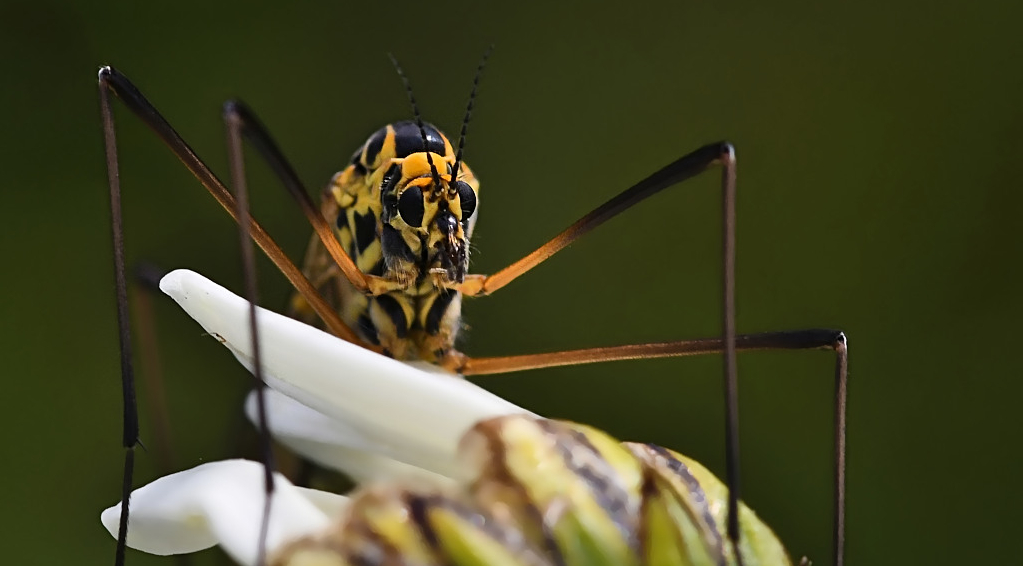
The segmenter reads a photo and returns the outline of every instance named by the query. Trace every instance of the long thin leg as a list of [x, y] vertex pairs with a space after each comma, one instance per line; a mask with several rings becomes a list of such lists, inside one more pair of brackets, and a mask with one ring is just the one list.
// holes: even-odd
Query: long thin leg
[[227, 140], [232, 180], [236, 193], [236, 217], [238, 221], [240, 247], [249, 311], [249, 320], [251, 344], [253, 355], [253, 375], [256, 382], [258, 419], [259, 423], [260, 450], [263, 462], [265, 498], [258, 545], [256, 564], [262, 566], [266, 565], [266, 544], [274, 485], [273, 473], [274, 469], [265, 397], [266, 385], [263, 378], [260, 345], [258, 337], [258, 326], [256, 318], [258, 295], [255, 267], [255, 259], [249, 227], [249, 200], [244, 167], [241, 134], [241, 123], [226, 112], [224, 118], [227, 129]]
[[[737, 335], [733, 344], [737, 351], [773, 350], [833, 349], [835, 353], [834, 447], [833, 565], [844, 565], [845, 529], [846, 442], [848, 362], [848, 346], [845, 334], [839, 330], [821, 329], [802, 330]], [[466, 376], [499, 374], [532, 369], [614, 361], [722, 353], [729, 342], [726, 338], [703, 339], [594, 348], [514, 356], [479, 358], [464, 357], [459, 360], [462, 365], [456, 370]]]
[[[99, 74], [100, 97], [107, 140], [108, 167], [113, 167], [109, 173], [112, 190], [117, 177], [116, 150], [113, 146], [114, 140], [114, 130], [108, 93], [112, 93], [157, 134], [219, 203], [233, 218], [237, 216], [235, 199], [219, 179], [129, 80], [114, 68], [107, 66], [100, 69]], [[365, 343], [342, 321], [337, 313], [324, 300], [306, 278], [258, 223], [250, 217], [249, 228], [251, 237], [305, 299], [323, 321], [330, 332], [341, 338], [375, 351], [379, 349]]]
[[127, 299], [123, 234], [123, 220], [121, 212], [121, 198], [115, 133], [109, 98], [103, 84], [103, 74], [101, 69], [99, 94], [104, 135], [111, 209], [111, 224], [114, 260], [115, 292], [119, 334], [123, 412], [123, 426], [122, 445], [125, 449], [125, 458], [123, 468], [122, 499], [114, 566], [124, 566], [129, 513], [129, 505], [134, 467], [134, 450], [139, 441], [139, 428], [132, 359], [131, 333]]
[[[735, 204], [736, 178], [734, 148], [725, 142], [718, 150], [719, 154], [716, 161], [723, 165], [721, 184], [722, 188], [723, 298], [724, 386], [726, 414], [726, 472], [729, 489], [729, 508], [727, 529], [738, 566], [743, 566], [744, 562], [739, 545], [740, 532], [739, 528], [738, 503], [740, 496], [740, 468], [738, 390], [736, 341], [735, 302]], [[679, 173], [700, 165], [699, 159], [691, 165], [679, 167]]]
[[[458, 370], [462, 375], [471, 376], [501, 374], [534, 369], [626, 360], [717, 354], [724, 352], [724, 340], [720, 338], [698, 339], [592, 348], [500, 357], [463, 358], [463, 364]], [[737, 351], [773, 350], [782, 349], [838, 349], [838, 343], [844, 343], [844, 335], [841, 331], [828, 329], [807, 329], [809, 330], [782, 331], [737, 335], [735, 342]]]
[[339, 243], [326, 220], [313, 203], [297, 174], [266, 128], [250, 108], [239, 100], [232, 100], [225, 103], [223, 111], [226, 120], [230, 120], [238, 124], [239, 131], [253, 146], [282, 182], [289, 193], [297, 202], [327, 251], [345, 276], [359, 291], [373, 295], [378, 295], [386, 292], [401, 289], [400, 284], [382, 277], [370, 275], [362, 272]]
[[839, 359], [836, 365], [835, 378], [835, 437], [834, 441], [835, 459], [834, 502], [833, 540], [833, 563], [837, 566], [844, 566], [845, 548], [845, 513], [846, 491], [846, 457], [848, 374], [848, 344], [846, 338], [843, 334], [840, 342], [836, 342], [836, 352]]
[[[723, 169], [722, 175], [723, 197], [727, 208], [728, 201], [734, 203], [735, 172], [734, 149], [729, 142], [720, 142], [704, 146], [678, 159], [614, 197], [584, 216], [547, 242], [521, 259], [490, 275], [476, 274], [468, 275], [462, 284], [451, 285], [452, 288], [468, 296], [490, 295], [546, 260], [595, 228], [647, 198], [661, 191], [699, 174], [714, 165], [721, 165]], [[734, 212], [729, 216], [726, 209], [724, 230], [729, 231], [732, 227]], [[734, 244], [729, 248], [729, 237], [726, 233], [725, 240], [726, 253], [730, 248], [734, 255]]]

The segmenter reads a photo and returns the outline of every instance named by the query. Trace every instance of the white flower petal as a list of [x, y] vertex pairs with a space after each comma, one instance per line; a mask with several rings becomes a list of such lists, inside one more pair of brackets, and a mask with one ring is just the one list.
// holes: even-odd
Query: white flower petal
[[[179, 554], [198, 551], [218, 544], [234, 559], [241, 564], [250, 565], [256, 562], [265, 497], [262, 465], [253, 461], [232, 460], [205, 464], [189, 470], [163, 477], [132, 492], [127, 543], [133, 548], [157, 555]], [[283, 476], [276, 474], [266, 547], [268, 552], [293, 539], [325, 529], [340, 512], [346, 499], [342, 496], [295, 487]], [[117, 537], [120, 508], [120, 503], [104, 511], [101, 516], [102, 523], [113, 536]]]
[[[321, 413], [273, 389], [265, 389], [265, 394], [270, 430], [273, 437], [300, 455], [322, 466], [344, 472], [357, 482], [378, 481], [413, 478], [425, 478], [436, 484], [452, 483], [450, 479], [430, 471], [376, 454], [371, 443], [361, 434], [348, 425]], [[254, 425], [258, 425], [256, 393], [252, 391], [246, 400], [245, 412]]]
[[[368, 351], [294, 320], [259, 308], [258, 314], [265, 378], [269, 386], [353, 428], [385, 456], [455, 478], [461, 477], [455, 456], [459, 439], [474, 423], [490, 417], [528, 412], [458, 377], [424, 371]], [[251, 367], [251, 341], [249, 336], [248, 302], [192, 271], [176, 270], [161, 280], [161, 289], [173, 298], [210, 333], [223, 342], [246, 367]]]
[[330, 492], [298, 486], [292, 486], [296, 491], [304, 497], [320, 511], [329, 518], [334, 519], [340, 517], [347, 507], [349, 501], [348, 497]]

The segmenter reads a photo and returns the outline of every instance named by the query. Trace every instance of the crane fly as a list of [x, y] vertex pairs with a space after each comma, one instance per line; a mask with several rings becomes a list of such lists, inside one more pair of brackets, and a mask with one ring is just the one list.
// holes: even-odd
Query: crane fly
[[[469, 244], [479, 213], [480, 183], [463, 158], [469, 124], [487, 51], [477, 70], [457, 142], [421, 118], [409, 81], [394, 61], [412, 107], [413, 119], [389, 123], [372, 134], [324, 189], [319, 207], [315, 205], [285, 156], [252, 110], [237, 99], [224, 104], [233, 194], [127, 78], [112, 67], [100, 68], [99, 89], [111, 196], [115, 273], [125, 410], [124, 423], [125, 471], [116, 564], [123, 564], [135, 447], [139, 442], [127, 309], [120, 185], [111, 93], [152, 129], [239, 225], [250, 317], [255, 378], [261, 383], [255, 308], [257, 302], [252, 241], [259, 246], [295, 288], [291, 315], [366, 349], [401, 360], [423, 360], [464, 376], [512, 372], [528, 369], [632, 359], [723, 353], [726, 414], [726, 489], [719, 494], [727, 509], [720, 524], [700, 536], [705, 543], [715, 533], [728, 544], [709, 554], [713, 563], [743, 563], [740, 519], [738, 425], [736, 352], [742, 350], [787, 349], [831, 349], [836, 351], [834, 549], [832, 564], [841, 565], [844, 557], [845, 433], [847, 354], [845, 335], [837, 330], [818, 329], [738, 335], [735, 328], [735, 212], [736, 166], [734, 146], [727, 142], [710, 143], [679, 158], [600, 205], [535, 250], [493, 274], [474, 274], [469, 271]], [[626, 345], [486, 358], [469, 356], [453, 347], [459, 330], [461, 298], [491, 295], [604, 222], [654, 194], [708, 170], [720, 169], [723, 225], [723, 334], [715, 338]], [[301, 208], [315, 232], [300, 270], [249, 213], [242, 149], [243, 138], [264, 159]], [[670, 484], [679, 482], [681, 455], [658, 448], [626, 445], [625, 452], [610, 451]], [[582, 438], [603, 446], [611, 446], [599, 431], [537, 420], [533, 432], [545, 438]], [[632, 504], [646, 497], [681, 497], [680, 484], [665, 491], [629, 492], [624, 502]], [[498, 443], [505, 441], [499, 432], [507, 423], [481, 423], [477, 433]], [[405, 505], [410, 499], [393, 500], [400, 487], [384, 494], [364, 495], [359, 501]], [[488, 504], [466, 510], [455, 503], [433, 497], [442, 512], [486, 513]], [[259, 409], [264, 460], [270, 460], [264, 404], [260, 395]], [[265, 482], [268, 495], [274, 489], [270, 463], [266, 463]]]

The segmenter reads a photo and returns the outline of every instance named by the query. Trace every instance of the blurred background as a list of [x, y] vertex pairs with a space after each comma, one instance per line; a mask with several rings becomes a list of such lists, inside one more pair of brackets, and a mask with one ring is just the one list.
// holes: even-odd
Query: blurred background
[[[385, 54], [393, 52], [407, 70], [427, 120], [456, 133], [478, 59], [490, 42], [497, 48], [484, 75], [465, 156], [483, 183], [473, 271], [489, 273], [510, 263], [638, 179], [704, 143], [728, 138], [738, 147], [738, 324], [741, 332], [833, 326], [849, 333], [850, 364], [848, 564], [1014, 562], [1019, 519], [1020, 374], [1012, 331], [1023, 310], [1019, 294], [1023, 72], [1019, 4], [986, 0], [961, 8], [952, 3], [866, 1], [841, 7], [805, 2], [700, 2], [501, 6], [472, 3], [112, 3], [4, 0], [0, 12], [3, 203], [0, 214], [5, 272], [0, 331], [8, 362], [0, 404], [7, 490], [0, 542], [12, 564], [112, 563], [115, 543], [98, 523], [99, 511], [119, 500], [121, 462], [119, 376], [105, 174], [95, 80], [98, 65], [112, 63], [129, 76], [222, 177], [228, 177], [219, 104], [239, 95], [262, 116], [314, 195], [376, 127], [410, 116], [403, 90]], [[495, 355], [714, 335], [720, 331], [718, 175], [709, 174], [641, 203], [491, 298], [467, 301], [465, 352]], [[794, 553], [827, 565], [830, 557], [832, 356], [829, 352], [746, 353], [740, 357], [743, 496]], [[669, 445], [724, 473], [720, 360], [712, 358], [629, 362], [482, 378], [481, 384], [539, 413], [592, 423], [620, 437]], [[234, 290], [240, 289], [235, 226], [159, 141], [120, 105], [117, 116], [129, 259], [196, 270]], [[246, 377], [229, 354], [163, 296], [152, 298], [166, 376], [176, 469], [236, 455]], [[256, 215], [294, 258], [301, 257], [310, 229], [264, 167], [249, 158]], [[152, 407], [146, 408], [137, 485], [157, 476]], [[291, 290], [265, 260], [260, 279], [264, 305], [280, 310]], [[169, 564], [134, 552], [129, 564]]]

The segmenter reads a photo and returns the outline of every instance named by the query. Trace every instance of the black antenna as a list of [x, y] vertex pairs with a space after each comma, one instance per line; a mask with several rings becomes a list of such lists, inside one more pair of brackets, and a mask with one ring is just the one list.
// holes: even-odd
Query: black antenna
[[458, 142], [456, 156], [452, 176], [452, 182], [458, 178], [467, 131], [468, 125], [470, 121], [481, 75], [486, 63], [494, 48], [492, 43], [485, 52], [479, 64], [474, 78], [471, 92], [462, 124]]
[[412, 107], [416, 123], [420, 132], [423, 144], [423, 150], [426, 154], [427, 160], [430, 166], [434, 185], [439, 188], [441, 186], [439, 175], [428, 148], [428, 144], [427, 135], [424, 128], [419, 110], [409, 81], [393, 54], [388, 54], [390, 59], [405, 87], [409, 101]]

